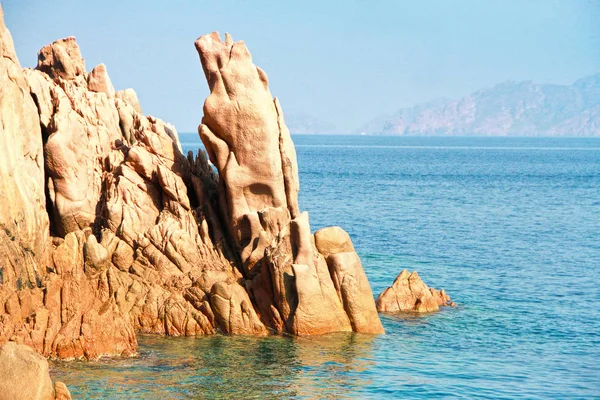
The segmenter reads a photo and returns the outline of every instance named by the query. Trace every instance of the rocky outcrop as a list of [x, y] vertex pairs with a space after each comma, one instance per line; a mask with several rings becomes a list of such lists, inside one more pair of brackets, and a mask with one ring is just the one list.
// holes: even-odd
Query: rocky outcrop
[[69, 391], [65, 384], [61, 382], [57, 382], [53, 385], [49, 373], [48, 361], [43, 357], [35, 353], [30, 347], [12, 342], [8, 342], [0, 346], [0, 397], [4, 399], [19, 400], [70, 400], [71, 396]]
[[206, 100], [200, 134], [218, 174], [214, 172], [204, 152], [183, 156], [175, 127], [151, 116], [144, 116], [134, 90], [115, 91], [103, 63], [88, 72], [75, 37], [64, 38], [40, 49], [37, 68], [21, 70], [7, 29], [1, 24], [0, 84], [2, 88], [0, 108], [0, 195], [7, 208], [0, 211], [0, 307], [0, 344], [9, 341], [26, 344], [45, 356], [64, 358], [93, 358], [116, 355], [129, 356], [137, 352], [136, 332], [178, 335], [291, 333], [301, 335], [343, 331], [383, 333], [368, 281], [348, 235], [339, 228], [327, 228], [312, 235], [307, 213], [298, 210], [299, 179], [295, 151], [278, 101], [270, 95], [266, 74], [254, 66], [244, 42], [220, 41], [217, 34], [201, 37], [196, 43], [212, 94]]
[[[51, 201], [57, 232], [65, 241], [58, 240], [53, 259], [57, 275], [69, 277], [76, 284], [66, 299], [86, 299], [65, 305], [73, 318], [72, 329], [65, 331], [68, 324], [62, 323], [61, 332], [47, 353], [65, 357], [95, 357], [105, 354], [132, 354], [136, 349], [135, 331], [175, 335], [213, 334], [219, 329], [226, 333], [266, 334], [266, 329], [255, 313], [247, 294], [239, 282], [241, 276], [230, 261], [232, 257], [212, 205], [215, 180], [205, 158], [187, 158], [182, 156], [175, 129], [155, 118], [141, 115], [134, 91], [118, 92], [115, 97], [105, 67], [95, 67], [91, 74], [76, 75], [71, 79], [56, 78], [50, 82], [50, 76], [37, 70], [28, 72], [31, 93], [37, 99], [41, 110], [50, 110], [49, 114], [40, 111], [42, 126], [48, 137], [45, 147]], [[60, 50], [64, 45], [77, 46], [73, 40], [55, 42], [49, 47], [58, 47], [53, 53], [80, 55], [78, 50]], [[70, 65], [83, 65], [83, 60], [75, 60]], [[68, 280], [63, 278], [62, 291]]]
[[[42, 137], [37, 107], [29, 92], [27, 83], [15, 53], [12, 38], [3, 21], [2, 9], [0, 8], [0, 248], [0, 302], [10, 308], [18, 301], [15, 293], [20, 290], [38, 288], [40, 275], [44, 272], [48, 258], [48, 248], [50, 241], [48, 231], [49, 227], [44, 190], [44, 160], [42, 146]], [[2, 335], [5, 316], [0, 311], [0, 335]]]
[[416, 312], [423, 313], [437, 311], [440, 306], [455, 306], [443, 289], [439, 290], [427, 287], [416, 272], [410, 273], [406, 270], [402, 270], [391, 286], [384, 290], [378, 297], [376, 302], [378, 311], [383, 312]]
[[264, 323], [277, 331], [284, 331], [299, 335], [351, 330], [378, 333], [384, 332], [375, 309], [372, 294], [362, 267], [347, 234], [337, 227], [320, 232], [322, 244], [328, 236], [333, 244], [331, 250], [325, 243], [320, 249], [311, 233], [308, 214], [300, 212], [298, 204], [299, 181], [295, 150], [278, 100], [271, 95], [266, 74], [252, 63], [251, 55], [243, 42], [234, 42], [228, 34], [223, 43], [217, 32], [201, 37], [195, 42], [211, 93], [204, 103], [204, 115], [199, 133], [211, 160], [219, 172], [222, 217], [226, 224], [241, 259], [246, 285]]
[[[2, 195], [18, 194], [6, 203], [22, 207], [24, 216], [18, 225], [11, 220], [19, 213], [1, 214], [7, 237], [2, 240], [3, 262], [12, 262], [3, 271], [0, 341], [9, 340], [28, 344], [41, 354], [64, 358], [92, 358], [108, 355], [131, 355], [137, 350], [136, 331], [175, 335], [211, 334], [215, 332], [265, 334], [267, 330], [255, 311], [236, 266], [235, 257], [221, 228], [216, 179], [204, 156], [182, 155], [175, 128], [155, 118], [143, 115], [134, 90], [114, 91], [104, 65], [97, 66], [89, 74], [74, 37], [58, 40], [40, 51], [36, 70], [21, 70], [16, 62], [7, 31], [3, 29], [2, 50], [11, 56], [2, 57], [3, 68], [11, 68], [13, 80], [1, 81], [10, 88], [2, 91], [2, 140], [7, 140], [1, 160], [11, 161], [15, 142], [33, 147], [2, 172]], [[37, 244], [32, 235], [42, 244], [27, 251], [15, 246]], [[45, 188], [51, 228], [49, 233]]]
[[341, 299], [354, 331], [370, 333], [381, 333], [383, 329], [373, 302], [373, 294], [359, 257], [355, 251], [349, 235], [342, 229], [338, 227], [322, 228], [314, 234], [317, 251], [325, 258], [338, 295]]

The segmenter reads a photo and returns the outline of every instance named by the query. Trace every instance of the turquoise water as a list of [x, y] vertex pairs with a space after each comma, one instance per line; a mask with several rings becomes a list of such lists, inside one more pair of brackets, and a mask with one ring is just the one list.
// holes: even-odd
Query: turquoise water
[[[417, 270], [428, 285], [445, 289], [459, 306], [426, 316], [381, 316], [388, 334], [376, 337], [350, 334], [305, 338], [273, 337], [262, 338], [242, 337], [164, 338], [153, 336], [140, 336], [140, 358], [89, 363], [53, 363], [53, 377], [66, 382], [75, 398], [126, 398], [130, 399], [205, 398], [355, 397], [368, 398], [600, 398], [600, 139], [496, 138], [437, 138], [330, 136], [296, 136], [301, 185], [300, 206], [310, 213], [312, 229], [338, 224], [348, 230], [360, 255], [375, 294], [385, 289], [402, 269]], [[188, 141], [197, 136], [182, 135], [185, 150], [199, 146]]]

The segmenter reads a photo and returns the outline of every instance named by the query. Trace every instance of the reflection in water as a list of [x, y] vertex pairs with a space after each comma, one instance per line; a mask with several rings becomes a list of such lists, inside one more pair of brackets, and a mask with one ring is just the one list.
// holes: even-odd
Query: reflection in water
[[359, 374], [373, 364], [372, 347], [375, 336], [346, 333], [309, 337], [296, 338], [276, 336], [263, 337], [215, 336], [192, 338], [170, 338], [148, 335], [139, 336], [140, 357], [134, 358], [93, 362], [54, 362], [53, 375], [68, 384], [75, 398], [115, 397], [140, 398], [230, 398], [301, 397], [322, 398], [343, 396], [360, 390], [361, 386], [369, 384], [366, 374]]
[[301, 396], [316, 398], [338, 397], [356, 393], [360, 388], [369, 384], [368, 374], [360, 374], [374, 364], [372, 352], [375, 335], [344, 333], [338, 333], [321, 336], [311, 336], [295, 338], [295, 357], [301, 367], [296, 376], [297, 393]]

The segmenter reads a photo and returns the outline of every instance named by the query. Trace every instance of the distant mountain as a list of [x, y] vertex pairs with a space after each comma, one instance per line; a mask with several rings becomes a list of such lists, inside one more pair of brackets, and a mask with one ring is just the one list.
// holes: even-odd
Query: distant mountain
[[336, 126], [328, 122], [307, 114], [285, 114], [285, 122], [292, 135], [293, 134], [334, 134], [339, 132]]
[[578, 80], [572, 85], [535, 84], [530, 81], [518, 82], [509, 81], [490, 88], [479, 90], [458, 100], [442, 99], [400, 110], [393, 114], [376, 118], [359, 129], [356, 133], [399, 135], [456, 135], [537, 136], [600, 136], [600, 73]]

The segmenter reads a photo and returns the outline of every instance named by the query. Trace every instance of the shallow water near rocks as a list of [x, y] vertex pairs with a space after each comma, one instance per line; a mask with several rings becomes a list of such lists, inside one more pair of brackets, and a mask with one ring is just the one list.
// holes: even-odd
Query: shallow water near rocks
[[[417, 270], [427, 285], [445, 289], [459, 306], [428, 315], [381, 315], [387, 335], [334, 334], [317, 337], [231, 337], [169, 338], [141, 335], [139, 358], [90, 362], [52, 362], [52, 377], [67, 383], [74, 398], [125, 398], [129, 399], [339, 397], [384, 398], [600, 398], [600, 139], [526, 138], [431, 138], [344, 136], [295, 136], [301, 182], [300, 207], [310, 212], [312, 230], [338, 224], [350, 233], [376, 295], [391, 284], [401, 269]], [[185, 151], [200, 147], [196, 134], [181, 136]]]

